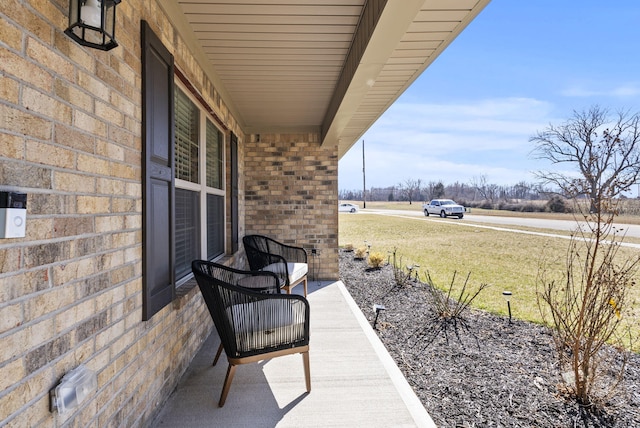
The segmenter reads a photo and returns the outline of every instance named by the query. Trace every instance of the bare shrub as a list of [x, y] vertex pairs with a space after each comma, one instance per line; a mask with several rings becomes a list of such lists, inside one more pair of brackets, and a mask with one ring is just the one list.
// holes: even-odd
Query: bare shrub
[[[628, 307], [627, 300], [629, 287], [633, 287], [640, 257], [628, 259], [617, 256], [623, 237], [612, 225], [617, 210], [612, 198], [596, 202], [596, 206], [602, 208], [596, 212], [582, 215], [586, 223], [572, 234], [565, 261], [566, 268], [562, 278], [551, 278], [547, 268], [548, 262], [542, 261], [538, 276], [538, 295], [543, 319], [554, 327], [554, 337], [566, 391], [585, 406], [601, 404], [617, 387], [624, 373], [625, 352], [623, 339], [621, 335], [623, 315]], [[607, 342], [618, 346], [604, 349]]]
[[429, 323], [415, 334], [417, 340], [414, 346], [420, 341], [424, 340], [421, 352], [425, 349], [441, 334], [443, 334], [448, 345], [449, 341], [449, 332], [452, 331], [455, 335], [458, 341], [462, 343], [460, 335], [461, 330], [472, 334], [476, 339], [476, 343], [479, 349], [479, 344], [476, 337], [470, 330], [464, 316], [472, 302], [489, 285], [485, 283], [481, 283], [479, 287], [473, 292], [467, 292], [467, 287], [471, 273], [467, 274], [457, 299], [451, 297], [456, 279], [456, 272], [454, 272], [451, 282], [446, 293], [443, 292], [434, 285], [429, 273], [427, 271], [426, 276], [426, 288], [431, 298], [430, 301], [433, 311], [432, 322]]
[[549, 212], [558, 213], [565, 213], [569, 211], [566, 199], [558, 195], [554, 195], [550, 199], [545, 206], [545, 211]]
[[395, 248], [391, 254], [392, 259], [390, 263], [392, 266], [395, 284], [395, 286], [402, 288], [407, 286], [409, 282], [418, 280], [418, 271], [419, 265], [410, 265], [405, 268], [402, 263], [402, 257], [398, 258], [397, 253], [397, 248]]

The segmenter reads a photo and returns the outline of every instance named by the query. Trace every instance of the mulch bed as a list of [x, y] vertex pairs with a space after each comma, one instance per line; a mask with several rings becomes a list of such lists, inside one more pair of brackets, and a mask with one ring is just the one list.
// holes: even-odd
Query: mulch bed
[[364, 260], [355, 260], [353, 252], [340, 250], [340, 278], [369, 321], [374, 324], [373, 304], [385, 305], [386, 310], [380, 313], [376, 325], [377, 333], [400, 368], [438, 427], [626, 427], [640, 427], [640, 354], [629, 354], [623, 382], [611, 397], [597, 410], [584, 408], [562, 392], [561, 375], [556, 362], [556, 355], [552, 337], [548, 329], [536, 324], [515, 320], [511, 324], [506, 318], [475, 310], [464, 312], [465, 325], [458, 325], [459, 337], [451, 325], [446, 332], [437, 330], [429, 294], [423, 284], [412, 282], [404, 287], [398, 287], [394, 279], [392, 266], [385, 266], [378, 270], [369, 269]]

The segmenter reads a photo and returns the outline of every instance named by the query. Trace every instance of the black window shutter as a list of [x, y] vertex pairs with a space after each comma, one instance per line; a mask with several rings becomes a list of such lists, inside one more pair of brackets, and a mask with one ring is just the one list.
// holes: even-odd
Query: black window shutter
[[175, 209], [174, 196], [174, 120], [173, 57], [153, 32], [146, 21], [142, 21], [142, 62], [143, 162], [143, 199], [143, 320], [148, 320], [156, 313], [172, 301], [175, 281], [174, 266], [175, 255], [174, 244], [175, 240], [174, 213]]
[[232, 244], [232, 253], [238, 252], [239, 228], [238, 224], [239, 220], [238, 209], [238, 143], [237, 138], [234, 133], [231, 133], [230, 143], [231, 149], [231, 157], [230, 161], [231, 167], [231, 188], [232, 192], [231, 201], [231, 222]]

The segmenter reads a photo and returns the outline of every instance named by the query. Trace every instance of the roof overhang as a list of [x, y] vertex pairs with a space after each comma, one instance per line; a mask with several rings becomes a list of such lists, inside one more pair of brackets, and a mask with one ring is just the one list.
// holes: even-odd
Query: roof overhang
[[338, 144], [338, 153], [341, 158], [349, 149], [482, 10], [490, 0], [320, 0], [160, 0], [161, 4], [245, 133], [290, 132], [317, 132], [321, 134], [323, 144]]

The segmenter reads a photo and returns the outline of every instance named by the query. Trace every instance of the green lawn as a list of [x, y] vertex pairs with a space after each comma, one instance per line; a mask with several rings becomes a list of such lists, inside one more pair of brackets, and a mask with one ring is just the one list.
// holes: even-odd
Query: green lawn
[[[355, 248], [369, 244], [372, 252], [376, 251], [389, 254], [396, 248], [398, 256], [402, 257], [403, 265], [420, 265], [421, 279], [428, 270], [435, 285], [447, 289], [456, 271], [456, 286], [461, 286], [468, 273], [472, 273], [467, 287], [473, 290], [481, 283], [487, 283], [491, 286], [484, 290], [474, 301], [476, 307], [496, 313], [507, 314], [507, 305], [501, 293], [506, 290], [513, 292], [511, 302], [513, 317], [541, 323], [541, 317], [536, 298], [536, 278], [542, 257], [549, 261], [548, 269], [561, 278], [563, 273], [565, 256], [569, 241], [565, 239], [545, 237], [473, 227], [460, 226], [433, 219], [418, 217], [412, 219], [363, 213], [355, 215], [342, 212], [339, 217], [339, 245], [352, 244]], [[636, 286], [630, 290], [630, 301], [635, 301], [634, 313], [629, 315], [634, 321], [634, 336], [638, 336], [640, 332], [637, 321], [640, 297], [640, 289]], [[621, 248], [619, 255], [632, 257], [638, 251], [634, 249]]]

